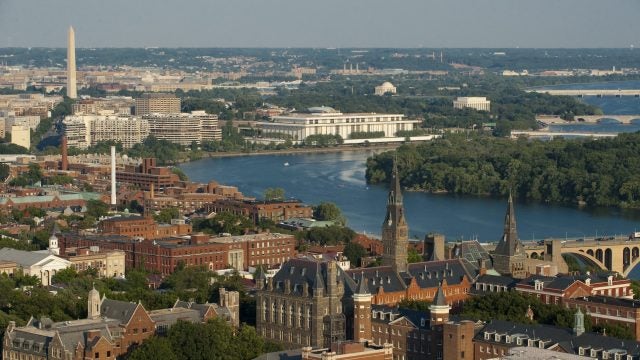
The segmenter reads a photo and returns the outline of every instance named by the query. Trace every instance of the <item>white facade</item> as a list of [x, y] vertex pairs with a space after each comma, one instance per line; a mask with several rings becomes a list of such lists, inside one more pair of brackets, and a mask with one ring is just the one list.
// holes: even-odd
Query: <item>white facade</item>
[[42, 252], [32, 252], [12, 249], [10, 248], [2, 248], [0, 251], [0, 260], [16, 262], [25, 275], [36, 276], [41, 282], [43, 286], [47, 286], [51, 284], [51, 278], [59, 271], [68, 268], [71, 264], [71, 262], [51, 254], [46, 249]]
[[11, 132], [11, 127], [15, 125], [27, 127], [35, 131], [40, 123], [40, 116], [7, 116], [4, 121], [5, 127], [5, 132]]
[[396, 94], [396, 87], [392, 84], [389, 82], [384, 82], [384, 83], [380, 85], [375, 87], [375, 95], [380, 96], [382, 96], [388, 93], [391, 94]]
[[24, 126], [14, 125], [11, 128], [11, 143], [24, 147], [28, 149], [30, 148], [30, 138], [31, 132], [29, 128]]
[[129, 116], [107, 115], [75, 115], [65, 117], [63, 124], [65, 128], [65, 134], [67, 138], [68, 146], [85, 149], [96, 144], [101, 141], [113, 140], [117, 142], [121, 142], [124, 148], [130, 148], [134, 145], [142, 142], [149, 134], [149, 125], [147, 120], [136, 117]]
[[403, 114], [392, 114], [358, 113], [344, 114], [336, 111], [334, 112], [328, 112], [305, 114], [291, 114], [283, 116], [276, 116], [272, 117], [273, 122], [263, 123], [260, 124], [263, 130], [263, 134], [268, 137], [270, 133], [278, 133], [290, 135], [296, 141], [302, 141], [311, 135], [339, 135], [344, 139], [349, 139], [351, 134], [355, 132], [384, 132], [385, 137], [394, 137], [398, 131], [405, 130], [412, 130], [422, 121], [405, 119]]
[[490, 101], [485, 98], [487, 97], [459, 97], [453, 101], [453, 107], [457, 109], [470, 108], [480, 111], [490, 111]]
[[191, 113], [165, 114], [149, 114], [142, 117], [148, 122], [150, 135], [152, 135], [158, 139], [163, 139], [178, 144], [186, 146], [191, 145], [194, 141], [200, 145], [204, 141], [222, 140], [221, 130], [218, 126], [218, 119], [217, 115], [212, 115], [202, 111], [195, 111]]

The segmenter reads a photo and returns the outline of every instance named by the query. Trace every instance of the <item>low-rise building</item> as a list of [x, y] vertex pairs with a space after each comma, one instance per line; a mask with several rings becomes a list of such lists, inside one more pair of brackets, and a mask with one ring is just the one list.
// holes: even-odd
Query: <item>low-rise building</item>
[[125, 277], [125, 252], [118, 250], [100, 251], [99, 247], [91, 247], [89, 248], [66, 248], [67, 253], [60, 255], [71, 262], [71, 267], [78, 271], [85, 271], [90, 269], [94, 269], [99, 277]]
[[485, 98], [487, 97], [459, 97], [453, 101], [453, 108], [458, 109], [471, 108], [480, 111], [490, 111], [490, 101]]
[[384, 82], [384, 83], [380, 85], [375, 87], [375, 89], [374, 94], [378, 96], [382, 96], [386, 94], [396, 94], [396, 90], [397, 91], [395, 86], [389, 82]]
[[295, 141], [303, 141], [310, 135], [338, 135], [345, 139], [350, 139], [352, 133], [374, 133], [383, 132], [385, 137], [395, 137], [398, 131], [407, 131], [415, 129], [422, 120], [415, 120], [405, 119], [403, 114], [350, 113], [344, 113], [326, 107], [311, 108], [309, 113], [293, 113], [286, 115], [273, 116], [270, 122], [261, 123], [263, 135], [268, 137], [272, 134], [289, 136]]
[[230, 199], [222, 199], [205, 205], [205, 211], [209, 213], [227, 212], [238, 215], [250, 218], [256, 224], [263, 219], [268, 219], [277, 223], [283, 221], [293, 218], [311, 218], [313, 215], [313, 208], [302, 203], [298, 200], [281, 200], [268, 201], [252, 200]]
[[135, 238], [152, 239], [168, 238], [174, 236], [189, 235], [192, 231], [192, 226], [179, 221], [169, 224], [158, 224], [153, 218], [134, 215], [128, 216], [107, 218], [99, 222], [98, 231], [103, 234], [114, 235], [118, 235]]
[[24, 275], [35, 276], [40, 281], [43, 286], [47, 286], [51, 284], [51, 278], [59, 271], [67, 268], [71, 266], [71, 262], [60, 257], [44, 252], [35, 252], [12, 249], [13, 248], [2, 248], [0, 251], [0, 261], [11, 262], [17, 264], [16, 271], [21, 271]]

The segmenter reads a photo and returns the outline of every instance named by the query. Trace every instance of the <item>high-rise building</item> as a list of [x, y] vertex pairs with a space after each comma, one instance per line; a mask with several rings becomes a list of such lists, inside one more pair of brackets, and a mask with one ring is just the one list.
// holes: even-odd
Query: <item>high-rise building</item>
[[135, 117], [110, 115], [109, 116], [97, 115], [74, 115], [65, 117], [63, 124], [65, 131], [65, 135], [69, 147], [75, 147], [83, 149], [95, 145], [99, 142], [111, 140], [122, 143], [123, 148], [130, 148], [134, 145], [142, 142], [149, 134], [149, 125], [147, 120]]
[[152, 94], [143, 94], [142, 97], [135, 100], [135, 115], [160, 114], [176, 114], [181, 112], [181, 99], [172, 94], [166, 93], [157, 93]]
[[77, 99], [76, 76], [76, 71], [75, 48], [75, 33], [73, 27], [69, 27], [68, 34], [67, 62], [67, 96], [72, 99]]
[[407, 272], [408, 226], [404, 215], [403, 200], [400, 184], [396, 159], [394, 161], [390, 191], [389, 189], [386, 216], [382, 226], [382, 241], [384, 249], [382, 260], [384, 266], [391, 266], [394, 271], [402, 273]]
[[166, 140], [173, 143], [188, 146], [194, 142], [198, 144], [208, 141], [221, 140], [222, 136], [221, 130], [218, 126], [218, 119], [217, 115], [212, 115], [202, 111], [194, 111], [189, 113], [164, 114], [156, 113], [144, 115], [143, 119], [148, 122], [150, 134], [156, 138], [162, 140]]

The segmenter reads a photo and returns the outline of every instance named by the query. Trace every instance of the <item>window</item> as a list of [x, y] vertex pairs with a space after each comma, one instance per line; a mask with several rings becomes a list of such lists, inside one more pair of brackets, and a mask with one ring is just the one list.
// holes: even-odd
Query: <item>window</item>
[[96, 352], [94, 355], [95, 358], [99, 358], [100, 356], [99, 352]]

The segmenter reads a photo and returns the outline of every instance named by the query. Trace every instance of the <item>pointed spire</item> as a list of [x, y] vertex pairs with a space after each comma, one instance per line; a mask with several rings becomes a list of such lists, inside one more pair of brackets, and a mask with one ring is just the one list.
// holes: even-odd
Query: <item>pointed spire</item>
[[400, 184], [400, 179], [397, 165], [398, 163], [397, 152], [395, 153], [393, 164], [392, 175], [390, 185], [390, 189], [389, 193], [388, 204], [403, 204], [403, 199], [402, 192]]
[[496, 253], [501, 255], [512, 256], [522, 251], [522, 246], [519, 240], [517, 229], [515, 213], [512, 193], [510, 189], [509, 193], [508, 204], [504, 221], [504, 228], [502, 237], [496, 249]]
[[361, 278], [359, 284], [358, 283], [358, 288], [356, 294], [361, 295], [370, 295], [370, 293], [367, 285], [366, 284], [366, 279], [364, 275], [364, 272], [362, 272]]
[[315, 290], [320, 289], [318, 290], [323, 290], [324, 288], [324, 283], [321, 272], [321, 268], [317, 262], [316, 268], [316, 272], [314, 281], [313, 285], [313, 289]]
[[437, 306], [448, 306], [444, 292], [441, 283], [437, 291], [436, 295], [435, 295], [433, 304]]

